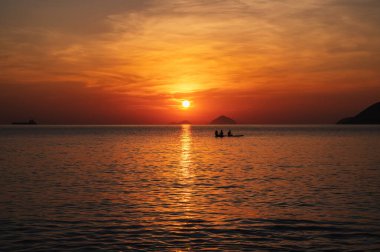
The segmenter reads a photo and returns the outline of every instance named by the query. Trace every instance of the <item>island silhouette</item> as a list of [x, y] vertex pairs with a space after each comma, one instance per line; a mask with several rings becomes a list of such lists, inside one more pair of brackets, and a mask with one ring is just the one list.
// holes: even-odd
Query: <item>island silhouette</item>
[[338, 121], [337, 124], [380, 124], [380, 102], [378, 102], [368, 107], [364, 110], [355, 116], [351, 117], [344, 118]]
[[226, 116], [222, 115], [218, 117], [211, 121], [210, 124], [237, 124], [235, 123], [237, 122], [232, 119]]

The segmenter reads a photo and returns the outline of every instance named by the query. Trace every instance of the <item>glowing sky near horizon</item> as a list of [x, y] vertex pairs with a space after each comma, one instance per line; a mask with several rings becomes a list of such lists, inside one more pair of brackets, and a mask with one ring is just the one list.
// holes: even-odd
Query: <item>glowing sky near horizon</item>
[[[0, 8], [0, 123], [31, 118], [48, 123], [163, 123], [184, 120], [200, 123], [208, 122], [218, 115], [225, 114], [243, 123], [328, 123], [356, 113], [380, 99], [380, 2], [376, 0], [283, 0], [273, 1], [251, 0], [107, 0], [50, 0], [1, 0]], [[185, 110], [180, 107], [183, 100], [191, 100], [191, 107]]]

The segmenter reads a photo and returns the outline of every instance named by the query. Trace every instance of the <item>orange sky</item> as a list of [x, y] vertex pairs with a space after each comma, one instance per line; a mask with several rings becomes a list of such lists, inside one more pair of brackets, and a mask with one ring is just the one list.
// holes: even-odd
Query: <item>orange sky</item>
[[[143, 123], [159, 124], [188, 119], [194, 123], [206, 123], [224, 113], [242, 123], [332, 123], [342, 118], [356, 113], [370, 104], [380, 100], [380, 4], [378, 0], [286, 0], [272, 1], [250, 0], [87, 0], [76, 1], [72, 0], [1, 0], [0, 8], [0, 124], [33, 118], [42, 123], [138, 124]], [[184, 98], [192, 102], [191, 108], [184, 110], [179, 106]]]

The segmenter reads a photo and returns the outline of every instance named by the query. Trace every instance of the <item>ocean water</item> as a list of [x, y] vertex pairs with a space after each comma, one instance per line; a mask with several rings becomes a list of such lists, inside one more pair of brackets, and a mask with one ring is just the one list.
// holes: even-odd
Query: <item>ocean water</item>
[[[59, 126], [0, 126], [0, 251], [50, 251], [54, 250], [125, 251], [197, 251], [204, 250], [227, 251], [278, 250], [307, 251], [380, 251], [380, 126], [340, 126], [325, 126]], [[243, 138], [229, 138], [217, 139], [213, 137], [215, 129], [222, 129], [226, 132], [230, 127], [235, 134], [245, 134]]]

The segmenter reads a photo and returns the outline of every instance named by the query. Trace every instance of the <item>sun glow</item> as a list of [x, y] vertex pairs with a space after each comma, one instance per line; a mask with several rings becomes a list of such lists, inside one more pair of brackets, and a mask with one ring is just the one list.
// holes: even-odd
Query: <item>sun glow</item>
[[186, 100], [183, 100], [182, 103], [182, 107], [185, 108], [189, 108], [191, 104], [190, 101]]

